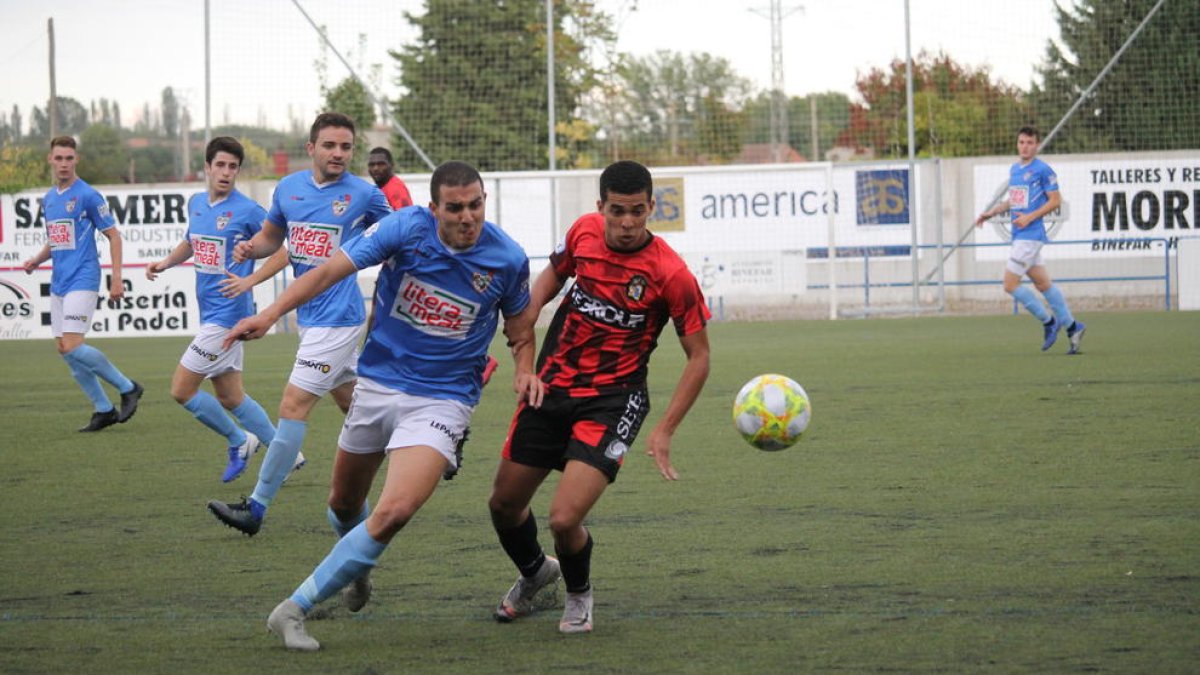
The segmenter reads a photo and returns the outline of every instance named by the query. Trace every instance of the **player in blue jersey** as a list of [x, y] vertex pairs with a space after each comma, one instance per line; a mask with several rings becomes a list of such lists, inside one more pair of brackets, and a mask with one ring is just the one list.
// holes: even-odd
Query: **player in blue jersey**
[[[363, 350], [354, 400], [340, 435], [329, 502], [329, 520], [340, 537], [332, 550], [290, 597], [276, 606], [267, 623], [289, 649], [311, 651], [320, 646], [304, 629], [305, 614], [343, 587], [343, 603], [352, 611], [360, 610], [370, 596], [369, 573], [391, 540], [431, 496], [447, 468], [457, 468], [463, 436], [480, 395], [487, 352], [501, 313], [516, 365], [514, 388], [520, 397], [540, 406], [543, 388], [533, 372], [533, 321], [523, 314], [530, 305], [528, 260], [519, 245], [484, 217], [485, 194], [479, 173], [467, 163], [449, 161], [433, 171], [429, 208], [411, 207], [389, 216], [347, 246], [328, 263], [290, 286], [271, 307], [233, 327], [225, 341], [261, 338], [281, 315], [358, 270], [383, 262], [374, 300], [378, 307]], [[368, 509], [367, 494], [386, 456], [388, 463], [383, 487], [374, 510]]]
[[[48, 243], [22, 266], [29, 275], [44, 261], [52, 260], [51, 290], [51, 327], [59, 353], [67, 363], [75, 380], [93, 404], [94, 411], [88, 423], [78, 431], [93, 432], [129, 420], [137, 409], [144, 388], [127, 377], [109, 361], [103, 352], [83, 342], [98, 302], [101, 274], [95, 232], [99, 232], [108, 239], [111, 261], [109, 280], [109, 299], [123, 298], [122, 261], [122, 240], [106, 201], [97, 191], [76, 175], [77, 147], [73, 137], [62, 136], [51, 139], [48, 159], [56, 183], [45, 195], [43, 205]], [[120, 395], [120, 409], [116, 409], [101, 385], [100, 379], [115, 387]]]
[[[276, 253], [287, 237], [289, 256], [297, 282], [336, 258], [341, 248], [392, 211], [384, 195], [374, 184], [347, 172], [354, 146], [355, 130], [352, 119], [340, 113], [328, 112], [318, 115], [311, 128], [306, 148], [313, 161], [312, 169], [294, 173], [281, 180], [273, 194], [271, 207], [260, 231], [253, 238], [238, 243], [233, 252], [236, 261], [266, 257]], [[327, 392], [344, 412], [348, 409], [353, 392], [359, 340], [365, 312], [355, 273], [351, 273], [296, 306], [300, 337], [296, 360], [280, 403], [277, 430], [262, 463], [254, 493], [239, 503], [208, 502], [208, 509], [224, 524], [252, 536], [259, 531], [267, 510], [285, 479], [297, 464], [311, 410]]]
[[[263, 445], [269, 445], [276, 433], [263, 407], [245, 392], [242, 378], [243, 348], [239, 342], [227, 350], [221, 348], [224, 335], [238, 320], [254, 314], [254, 299], [239, 286], [254, 271], [254, 261], [234, 262], [232, 252], [237, 243], [253, 237], [261, 228], [266, 212], [260, 205], [237, 190], [235, 184], [244, 159], [244, 147], [234, 138], [217, 136], [206, 147], [205, 170], [208, 191], [194, 195], [188, 203], [189, 220], [185, 237], [166, 258], [148, 265], [145, 274], [150, 281], [163, 272], [192, 258], [194, 267], [201, 326], [176, 368], [171, 385], [171, 396], [203, 424], [227, 440], [228, 462], [221, 479], [229, 483], [244, 472], [249, 458]], [[215, 397], [200, 389], [205, 379], [211, 379]], [[242, 425], [234, 424], [227, 411]]]
[[[1060, 207], [1061, 201], [1056, 175], [1051, 167], [1036, 156], [1040, 141], [1040, 131], [1027, 125], [1018, 131], [1017, 144], [1019, 159], [1010, 169], [1008, 198], [980, 214], [976, 221], [977, 228], [991, 217], [1009, 211], [1012, 221], [1012, 245], [1003, 280], [1004, 290], [1011, 295], [1035, 317], [1043, 323], [1044, 333], [1042, 351], [1050, 349], [1056, 341], [1060, 330], [1066, 328], [1069, 341], [1069, 354], [1078, 354], [1086, 327], [1083, 322], [1075, 320], [1060, 289], [1054, 285], [1043, 263], [1041, 249], [1048, 240], [1043, 218]], [[1050, 306], [1049, 313], [1030, 288], [1021, 285], [1023, 276], [1028, 276]]]

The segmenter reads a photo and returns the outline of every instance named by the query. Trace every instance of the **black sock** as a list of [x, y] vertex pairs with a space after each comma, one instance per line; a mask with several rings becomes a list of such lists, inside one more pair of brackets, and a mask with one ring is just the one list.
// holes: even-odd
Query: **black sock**
[[503, 530], [497, 527], [496, 531], [503, 549], [518, 568], [523, 576], [531, 576], [535, 574], [545, 560], [545, 556], [537, 540], [537, 523], [531, 511], [529, 517], [520, 525], [514, 528]]
[[590, 563], [593, 541], [589, 531], [587, 540], [584, 546], [579, 552], [565, 555], [562, 551], [555, 549], [559, 559], [561, 573], [568, 593], [582, 593], [590, 589]]

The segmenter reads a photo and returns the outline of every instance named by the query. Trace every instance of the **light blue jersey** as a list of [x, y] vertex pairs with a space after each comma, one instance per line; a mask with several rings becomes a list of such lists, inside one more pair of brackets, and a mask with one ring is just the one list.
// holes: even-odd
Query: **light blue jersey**
[[201, 323], [209, 323], [230, 328], [241, 319], [254, 313], [253, 294], [248, 292], [232, 299], [222, 296], [220, 284], [226, 277], [226, 270], [240, 277], [248, 276], [254, 271], [254, 260], [235, 263], [231, 253], [238, 242], [252, 238], [260, 229], [267, 212], [260, 205], [235, 189], [225, 199], [210, 205], [207, 192], [193, 195], [188, 204], [189, 223], [186, 235], [193, 250], [193, 263], [196, 274], [196, 292]]
[[[343, 246], [358, 236], [365, 227], [377, 222], [392, 211], [385, 196], [375, 185], [357, 176], [343, 174], [338, 181], [319, 186], [314, 182], [312, 170], [303, 170], [283, 178], [275, 189], [267, 220], [284, 230], [288, 238], [289, 255], [296, 278], [327, 261]], [[299, 326], [340, 327], [361, 325], [365, 318], [362, 297], [357, 284], [356, 274], [351, 274], [298, 308], [297, 317]]]
[[376, 287], [374, 320], [358, 364], [358, 375], [410, 395], [453, 400], [472, 406], [480, 399], [482, 373], [487, 361], [487, 350], [496, 331], [499, 313], [509, 317], [522, 311], [530, 303], [528, 258], [522, 248], [496, 225], [485, 222], [477, 244], [465, 252], [453, 252], [438, 238], [436, 219], [427, 208], [412, 206], [392, 214], [342, 249], [359, 270], [383, 262]]
[[[1022, 165], [1018, 162], [1013, 164], [1010, 170], [1008, 200], [1012, 219], [1042, 207], [1048, 200], [1047, 192], [1058, 192], [1057, 176], [1048, 164], [1035, 157], [1028, 165]], [[1012, 235], [1014, 240], [1027, 239], [1042, 241], [1048, 241], [1042, 218], [1038, 218], [1023, 229], [1012, 225]]]
[[51, 293], [60, 297], [77, 290], [98, 291], [100, 286], [100, 267], [95, 232], [107, 230], [116, 224], [103, 197], [82, 179], [77, 178], [66, 190], [59, 192], [58, 187], [52, 187], [45, 196], [43, 205], [47, 236], [51, 251], [52, 268]]

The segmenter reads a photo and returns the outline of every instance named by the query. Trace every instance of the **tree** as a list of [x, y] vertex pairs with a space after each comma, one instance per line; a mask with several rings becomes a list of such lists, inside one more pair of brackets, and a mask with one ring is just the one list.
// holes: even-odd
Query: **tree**
[[[507, 0], [495, 2], [463, 2], [459, 0], [426, 0], [426, 12], [419, 17], [406, 12], [406, 18], [421, 34], [414, 42], [391, 54], [400, 67], [398, 84], [404, 92], [394, 105], [397, 117], [433, 161], [467, 157], [482, 170], [542, 169], [548, 167], [547, 116], [546, 29], [543, 0]], [[570, 123], [582, 92], [590, 86], [595, 73], [583, 57], [585, 41], [599, 34], [604, 22], [589, 0], [556, 0], [554, 6], [555, 36], [555, 121]], [[426, 169], [414, 151], [400, 138], [394, 142], [399, 169]], [[577, 30], [563, 30], [568, 24]]]
[[18, 105], [14, 103], [10, 117], [10, 123], [12, 128], [13, 138], [14, 141], [20, 141], [24, 135], [23, 126], [23, 119]]
[[[1200, 147], [1200, 106], [1196, 106], [1200, 88], [1200, 14], [1194, 2], [1166, 2], [1097, 87], [1091, 96], [1052, 141], [1054, 151], [1120, 151], [1182, 149]], [[1043, 80], [1034, 86], [1031, 96], [1037, 110], [1039, 124], [1047, 131], [1055, 126], [1146, 16], [1156, 0], [1076, 0], [1066, 8], [1056, 5], [1062, 48], [1053, 41], [1048, 42], [1045, 60], [1038, 70]]]
[[167, 137], [172, 138], [176, 137], [179, 131], [180, 115], [180, 106], [172, 87], [167, 86], [162, 92], [161, 112], [162, 118], [162, 128]]
[[[821, 161], [825, 153], [834, 146], [838, 138], [849, 127], [851, 102], [845, 93], [829, 91], [804, 97], [790, 97], [787, 104], [788, 118], [788, 141], [790, 146], [810, 161]], [[745, 143], [767, 143], [771, 142], [770, 121], [771, 92], [765, 92], [746, 103], [747, 128], [745, 138]], [[812, 148], [812, 121], [814, 116], [812, 108], [814, 99], [816, 104], [817, 149]]]
[[39, 186], [45, 186], [50, 179], [46, 161], [46, 152], [37, 146], [8, 144], [0, 147], [0, 193], [8, 194]]
[[92, 124], [80, 135], [80, 159], [78, 167], [79, 176], [89, 183], [96, 184], [108, 184], [124, 182], [129, 163], [129, 153], [123, 144], [117, 131], [110, 126], [103, 124]]
[[651, 163], [693, 163], [702, 159], [724, 159], [736, 154], [740, 145], [743, 105], [751, 90], [750, 82], [736, 73], [728, 60], [705, 53], [687, 55], [666, 51], [659, 51], [649, 57], [628, 59], [619, 68], [621, 108], [605, 131], [619, 136], [626, 155]]
[[[58, 135], [77, 136], [89, 125], [88, 109], [75, 99], [61, 96], [56, 98], [58, 113]], [[50, 137], [50, 122], [48, 112], [34, 106], [31, 115], [33, 135], [48, 141]]]
[[[914, 115], [916, 154], [920, 156], [949, 156], [1009, 154], [1013, 151], [1015, 130], [1032, 119], [1032, 113], [1024, 94], [1019, 88], [1001, 81], [993, 81], [988, 67], [972, 67], [959, 64], [944, 53], [931, 54], [923, 50], [913, 61]], [[872, 149], [881, 157], [907, 157], [908, 144], [905, 61], [896, 58], [887, 69], [873, 68], [857, 78], [856, 87], [864, 102], [861, 107], [863, 125], [856, 129], [854, 138], [842, 138], [838, 142]]]
[[323, 91], [326, 110], [339, 112], [348, 116], [354, 121], [357, 132], [355, 136], [355, 149], [351, 166], [352, 172], [362, 174], [366, 169], [367, 151], [365, 133], [373, 127], [376, 121], [376, 114], [367, 91], [361, 82], [352, 76], [347, 76], [334, 87]]

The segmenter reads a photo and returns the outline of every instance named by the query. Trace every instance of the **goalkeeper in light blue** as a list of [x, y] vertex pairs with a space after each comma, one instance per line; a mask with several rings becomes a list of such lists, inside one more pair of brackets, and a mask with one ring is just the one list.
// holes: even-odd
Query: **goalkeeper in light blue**
[[[1084, 323], [1075, 319], [1062, 292], [1053, 282], [1043, 263], [1041, 251], [1048, 238], [1043, 219], [1048, 214], [1058, 209], [1061, 203], [1056, 174], [1050, 166], [1036, 157], [1041, 137], [1037, 129], [1027, 126], [1020, 129], [1017, 136], [1018, 161], [1011, 166], [1007, 198], [980, 214], [975, 223], [977, 227], [996, 215], [1009, 212], [1012, 224], [1012, 244], [1003, 279], [1004, 290], [1043, 324], [1042, 352], [1049, 350], [1056, 342], [1060, 331], [1065, 328], [1069, 342], [1068, 354], [1078, 354], [1086, 327]], [[1049, 312], [1030, 287], [1020, 284], [1027, 275], [1049, 306]]]
[[[226, 350], [220, 346], [226, 332], [238, 321], [253, 314], [254, 261], [235, 262], [231, 256], [236, 244], [257, 234], [266, 215], [265, 209], [234, 187], [244, 158], [244, 148], [235, 138], [218, 136], [207, 145], [205, 160], [207, 191], [192, 196], [188, 203], [188, 226], [184, 238], [166, 257], [147, 266], [145, 274], [152, 281], [163, 272], [192, 258], [201, 327], [184, 352], [171, 381], [171, 396], [205, 426], [227, 440], [228, 461], [220, 479], [228, 483], [243, 474], [252, 455], [272, 442], [276, 432], [263, 407], [245, 392], [242, 379], [243, 349], [241, 342]], [[272, 258], [266, 264], [260, 278], [269, 278], [281, 269], [286, 258]], [[205, 379], [211, 380], [216, 397], [200, 389]]]

